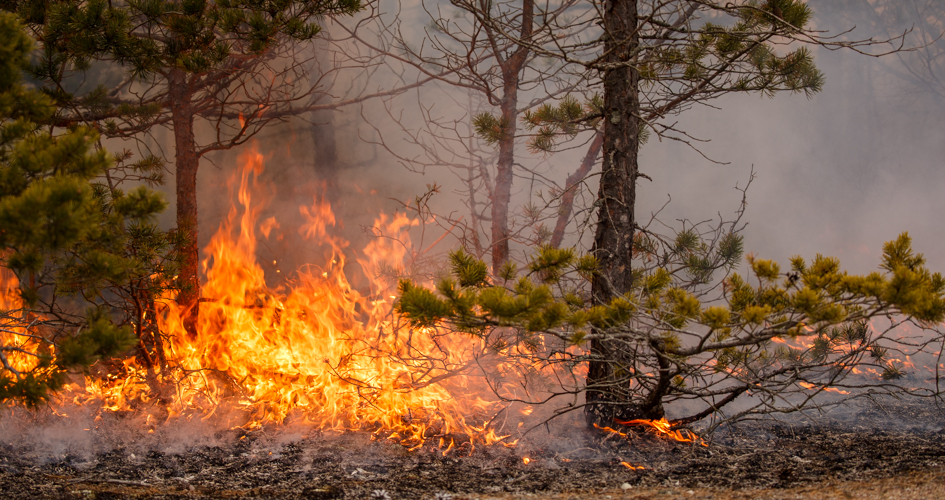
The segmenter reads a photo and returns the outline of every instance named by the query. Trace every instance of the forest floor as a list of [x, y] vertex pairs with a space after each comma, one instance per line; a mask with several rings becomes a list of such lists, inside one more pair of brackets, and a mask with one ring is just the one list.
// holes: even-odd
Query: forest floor
[[390, 442], [372, 440], [365, 434], [291, 436], [265, 433], [219, 436], [219, 442], [169, 446], [125, 444], [102, 448], [88, 440], [88, 448], [62, 446], [14, 435], [0, 424], [0, 490], [3, 498], [140, 498], [203, 499], [216, 498], [371, 499], [535, 500], [608, 499], [945, 499], [945, 414], [934, 404], [898, 404], [894, 407], [872, 404], [846, 410], [839, 419], [827, 414], [743, 423], [714, 435], [709, 447], [671, 441], [646, 432], [634, 433], [627, 439], [571, 428], [567, 436], [552, 433], [513, 448], [491, 446], [444, 456], [439, 449], [425, 448], [412, 452]]

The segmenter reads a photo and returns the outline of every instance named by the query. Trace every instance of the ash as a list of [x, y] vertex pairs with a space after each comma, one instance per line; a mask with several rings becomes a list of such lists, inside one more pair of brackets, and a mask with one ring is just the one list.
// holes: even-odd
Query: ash
[[743, 422], [721, 428], [712, 437], [708, 447], [670, 441], [645, 432], [629, 432], [629, 439], [587, 431], [575, 421], [559, 420], [531, 432], [515, 447], [459, 447], [446, 454], [431, 446], [412, 451], [387, 441], [373, 441], [367, 433], [334, 434], [268, 429], [247, 433], [203, 429], [201, 440], [192, 433], [175, 437], [171, 429], [160, 429], [155, 433], [117, 437], [118, 421], [86, 433], [80, 441], [52, 431], [48, 422], [34, 422], [32, 429], [11, 434], [11, 422], [0, 425], [0, 490], [5, 498], [181, 498], [413, 499], [454, 500], [513, 494], [546, 494], [651, 487], [716, 488], [735, 490], [797, 487], [830, 479], [866, 481], [917, 472], [941, 470], [945, 463], [945, 410], [933, 401], [872, 400], [819, 414], [801, 414]]

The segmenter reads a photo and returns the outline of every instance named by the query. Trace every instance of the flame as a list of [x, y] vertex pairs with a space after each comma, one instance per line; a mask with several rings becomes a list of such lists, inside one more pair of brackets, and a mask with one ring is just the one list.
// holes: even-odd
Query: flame
[[628, 438], [628, 434], [625, 433], [612, 428], [611, 427], [601, 426], [595, 423], [593, 426], [598, 429], [607, 432], [621, 437]]
[[620, 462], [620, 464], [631, 470], [644, 470], [645, 468], [646, 467], [640, 466], [635, 466], [625, 461]]
[[19, 373], [24, 374], [41, 369], [39, 355], [54, 353], [54, 345], [42, 339], [41, 333], [30, 327], [36, 320], [41, 319], [30, 313], [25, 312], [19, 292], [19, 281], [16, 275], [9, 269], [0, 267], [0, 347], [5, 348], [1, 353], [4, 358], [4, 362]]
[[[832, 392], [845, 395], [849, 394], [851, 392], [832, 387], [825, 386], [820, 388], [821, 389], [828, 392]], [[799, 381], [798, 384], [804, 388], [808, 390], [818, 390], [818, 386], [814, 384], [807, 382], [803, 381]]]
[[[456, 367], [469, 364], [463, 357], [479, 347], [474, 338], [432, 339], [433, 331], [401, 328], [391, 311], [391, 302], [382, 298], [387, 285], [374, 279], [370, 297], [351, 287], [344, 273], [347, 242], [332, 235], [335, 219], [328, 202], [318, 199], [299, 210], [306, 222], [298, 229], [301, 235], [325, 248], [330, 256], [321, 267], [312, 265], [299, 270], [297, 278], [277, 288], [269, 287], [255, 256], [258, 231], [267, 237], [280, 227], [274, 216], [259, 222], [264, 203], [257, 200], [265, 187], [256, 182], [264, 168], [264, 157], [255, 148], [241, 156], [238, 193], [239, 207], [231, 208], [228, 218], [206, 248], [202, 267], [208, 279], [201, 289], [200, 315], [195, 336], [184, 330], [185, 311], [169, 296], [157, 321], [167, 340], [167, 365], [156, 377], [173, 390], [160, 396], [166, 402], [164, 420], [215, 416], [231, 426], [251, 430], [292, 421], [331, 431], [368, 430], [377, 438], [395, 441], [412, 450], [432, 441], [446, 454], [458, 446], [454, 437], [464, 436], [471, 452], [477, 444], [501, 443], [511, 447], [516, 441], [487, 425], [498, 406], [477, 396], [465, 376], [452, 379]], [[148, 369], [129, 358], [121, 376], [106, 380], [88, 379], [84, 392], [75, 392], [75, 403], [97, 400], [106, 410], [124, 411], [141, 407], [156, 396], [147, 382]], [[410, 250], [406, 231], [419, 223], [404, 216], [381, 216], [375, 222], [376, 231], [394, 237], [374, 239], [357, 260], [371, 279], [379, 268], [398, 267]]]
[[686, 429], [678, 430], [674, 430], [671, 423], [664, 418], [656, 420], [636, 419], [627, 421], [615, 420], [616, 423], [627, 426], [645, 426], [656, 431], [658, 435], [666, 436], [680, 442], [698, 443], [703, 446], [708, 447], [707, 443], [701, 438], [694, 433]]
[[530, 463], [531, 459], [528, 457], [523, 457], [523, 463], [527, 465], [528, 464]]

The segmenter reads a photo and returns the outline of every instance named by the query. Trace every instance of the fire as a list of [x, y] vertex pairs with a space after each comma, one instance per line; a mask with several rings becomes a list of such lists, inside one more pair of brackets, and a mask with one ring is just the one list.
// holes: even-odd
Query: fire
[[625, 461], [620, 462], [620, 464], [631, 470], [644, 470], [645, 468], [646, 467], [640, 466], [635, 466]]
[[828, 392], [832, 392], [845, 395], [850, 394], [850, 391], [842, 390], [837, 388], [826, 386], [820, 388], [816, 385], [808, 382], [803, 381], [799, 381], [798, 384], [802, 387], [808, 390], [816, 390], [821, 389]]
[[11, 270], [0, 267], [0, 346], [5, 347], [0, 353], [3, 364], [23, 374], [36, 370], [39, 366], [40, 359], [36, 356], [45, 352], [50, 353], [54, 352], [54, 347], [51, 343], [41, 341], [32, 331], [28, 331], [28, 326], [38, 319], [23, 312], [23, 305], [18, 292], [19, 282], [16, 276]]
[[656, 420], [636, 419], [627, 421], [615, 420], [616, 423], [627, 426], [645, 426], [656, 431], [658, 435], [666, 436], [680, 442], [698, 443], [704, 446], [708, 447], [704, 440], [692, 432], [686, 429], [678, 430], [674, 430], [671, 423], [664, 418]]
[[523, 457], [523, 463], [526, 465], [530, 463], [531, 459], [528, 457]]
[[[657, 420], [636, 419], [627, 421], [614, 420], [615, 423], [625, 426], [644, 426], [656, 431], [658, 435], [665, 436], [680, 442], [697, 443], [702, 445], [708, 447], [707, 443], [701, 438], [694, 433], [686, 429], [680, 430], [676, 430], [672, 429], [672, 424], [664, 418]], [[594, 424], [594, 427], [605, 432], [625, 438], [630, 438], [627, 433], [610, 427]]]
[[[472, 450], [478, 444], [514, 444], [509, 435], [501, 435], [485, 423], [497, 410], [495, 403], [476, 396], [465, 376], [453, 377], [479, 346], [470, 338], [432, 340], [433, 332], [404, 328], [392, 314], [385, 283], [374, 281], [371, 296], [362, 295], [349, 284], [344, 273], [346, 242], [330, 234], [336, 221], [328, 204], [318, 199], [299, 210], [305, 221], [299, 234], [326, 248], [330, 256], [322, 265], [304, 267], [290, 284], [271, 289], [255, 256], [258, 232], [264, 239], [281, 226], [273, 216], [258, 223], [263, 206], [257, 199], [257, 180], [264, 167], [262, 155], [254, 150], [243, 156], [238, 191], [239, 207], [232, 207], [227, 221], [211, 240], [202, 265], [208, 279], [201, 289], [200, 315], [195, 336], [184, 331], [184, 312], [170, 296], [162, 301], [163, 309], [157, 323], [168, 340], [166, 351], [167, 366], [150, 368], [158, 373], [150, 375], [166, 392], [158, 395], [166, 402], [164, 420], [214, 417], [247, 430], [293, 421], [332, 431], [368, 430], [378, 439], [389, 439], [414, 450], [427, 442], [438, 443], [444, 455], [458, 446], [453, 436], [465, 436]], [[76, 391], [74, 399], [78, 404], [96, 400], [108, 410], [123, 411], [139, 408], [156, 396], [147, 370], [132, 359], [125, 361], [124, 374], [111, 380], [87, 380], [85, 391]], [[363, 251], [358, 261], [370, 278], [378, 268], [396, 268], [410, 248], [406, 232], [417, 222], [402, 216], [379, 218], [376, 225], [393, 238], [378, 238]]]

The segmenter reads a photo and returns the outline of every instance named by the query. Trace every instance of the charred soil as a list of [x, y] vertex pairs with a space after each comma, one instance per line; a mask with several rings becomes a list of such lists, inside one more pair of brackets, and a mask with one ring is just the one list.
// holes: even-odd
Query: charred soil
[[552, 499], [599, 498], [945, 498], [945, 417], [935, 404], [867, 404], [836, 414], [803, 415], [780, 421], [771, 419], [743, 423], [718, 431], [708, 447], [669, 441], [646, 432], [631, 432], [629, 439], [570, 428], [566, 445], [545, 430], [545, 439], [525, 440], [518, 448], [484, 447], [454, 449], [444, 457], [442, 450], [429, 447], [411, 451], [385, 441], [372, 441], [363, 433], [288, 438], [272, 431], [216, 436], [221, 444], [171, 451], [130, 445], [103, 451], [65, 449], [53, 454], [4, 435], [0, 455], [0, 490], [5, 498], [163, 498], [432, 499], [541, 498]]

